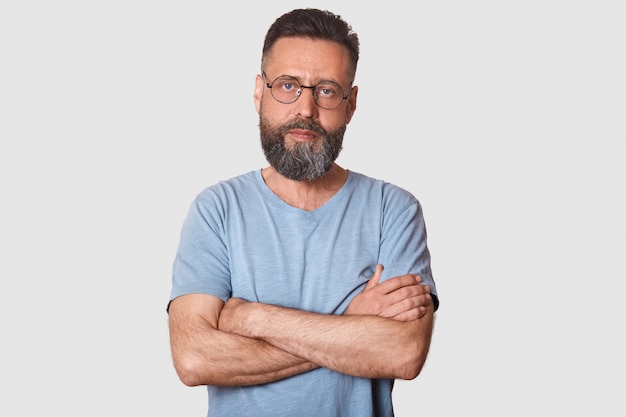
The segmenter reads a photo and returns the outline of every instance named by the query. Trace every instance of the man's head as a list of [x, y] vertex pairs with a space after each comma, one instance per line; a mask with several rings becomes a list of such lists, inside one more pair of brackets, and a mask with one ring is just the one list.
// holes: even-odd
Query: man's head
[[264, 67], [272, 48], [277, 40], [284, 37], [294, 37], [316, 39], [336, 42], [345, 47], [350, 56], [350, 66], [347, 70], [353, 83], [358, 63], [360, 46], [358, 37], [349, 24], [339, 16], [327, 11], [315, 9], [295, 9], [276, 19], [267, 32], [262, 51], [262, 69]]
[[296, 9], [278, 18], [268, 30], [263, 48], [262, 73], [257, 76], [254, 98], [259, 115], [262, 146], [269, 163], [282, 175], [293, 180], [314, 180], [323, 176], [330, 170], [341, 149], [344, 132], [356, 108], [357, 87], [352, 86], [359, 55], [359, 40], [349, 25], [339, 17], [329, 12], [313, 9]]

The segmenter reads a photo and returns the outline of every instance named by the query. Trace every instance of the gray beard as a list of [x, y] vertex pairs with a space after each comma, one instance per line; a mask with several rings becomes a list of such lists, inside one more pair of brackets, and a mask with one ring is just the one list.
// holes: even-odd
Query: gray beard
[[[299, 181], [311, 181], [322, 177], [330, 171], [342, 148], [343, 137], [346, 129], [346, 124], [333, 131], [327, 132], [321, 127], [309, 119], [298, 119], [283, 125], [273, 126], [266, 122], [261, 115], [259, 124], [262, 149], [269, 164], [273, 167], [282, 175], [292, 180]], [[286, 149], [284, 135], [291, 129], [305, 129], [315, 133], [322, 139], [321, 143], [302, 142], [296, 143], [292, 149]]]

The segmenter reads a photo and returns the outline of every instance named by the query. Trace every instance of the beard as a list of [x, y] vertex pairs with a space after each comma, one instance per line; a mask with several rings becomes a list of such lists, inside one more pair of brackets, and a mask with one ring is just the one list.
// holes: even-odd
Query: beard
[[[343, 139], [346, 128], [345, 124], [334, 130], [328, 132], [319, 125], [308, 119], [297, 119], [282, 125], [272, 125], [265, 121], [261, 115], [259, 124], [262, 149], [268, 162], [279, 173], [287, 178], [297, 181], [311, 181], [322, 177], [328, 173], [332, 167], [342, 148]], [[285, 145], [285, 134], [292, 129], [306, 129], [318, 135], [318, 140], [310, 142], [298, 142], [288, 149]]]

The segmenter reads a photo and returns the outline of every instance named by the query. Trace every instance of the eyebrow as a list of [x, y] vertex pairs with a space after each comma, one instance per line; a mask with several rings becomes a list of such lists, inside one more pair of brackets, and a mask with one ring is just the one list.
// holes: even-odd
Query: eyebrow
[[[284, 76], [290, 77], [295, 79], [302, 85], [306, 87], [313, 87], [326, 82], [335, 84], [342, 88], [342, 92], [344, 89], [341, 82], [330, 79], [318, 79], [319, 81], [312, 83], [314, 84], [303, 83], [300, 78], [294, 75], [288, 74], [284, 74], [279, 75], [272, 80], [267, 79], [267, 75], [264, 71], [261, 73], [265, 74], [268, 84], [271, 80], [272, 83], [277, 79]], [[352, 89], [352, 81], [348, 85], [348, 90]]]

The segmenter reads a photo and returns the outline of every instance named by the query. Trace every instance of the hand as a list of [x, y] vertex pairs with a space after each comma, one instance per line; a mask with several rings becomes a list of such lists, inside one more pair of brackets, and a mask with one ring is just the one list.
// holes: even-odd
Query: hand
[[375, 271], [363, 291], [354, 297], [344, 315], [375, 315], [400, 321], [411, 321], [423, 317], [426, 312], [426, 307], [433, 303], [430, 293], [430, 288], [426, 285], [421, 284], [421, 277], [416, 274], [409, 274], [391, 278], [382, 283], [380, 281], [383, 269], [382, 265], [377, 265]]

